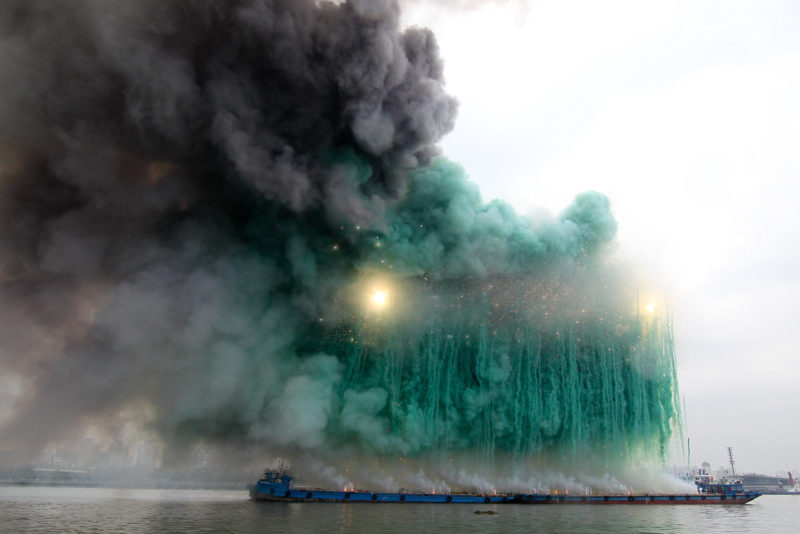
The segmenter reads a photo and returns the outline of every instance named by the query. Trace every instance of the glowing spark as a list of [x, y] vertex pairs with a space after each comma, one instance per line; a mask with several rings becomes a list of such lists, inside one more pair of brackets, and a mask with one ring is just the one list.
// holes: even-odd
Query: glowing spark
[[374, 292], [371, 298], [371, 301], [373, 305], [379, 308], [383, 308], [387, 304], [387, 300], [388, 296], [386, 292], [381, 290], [379, 290]]

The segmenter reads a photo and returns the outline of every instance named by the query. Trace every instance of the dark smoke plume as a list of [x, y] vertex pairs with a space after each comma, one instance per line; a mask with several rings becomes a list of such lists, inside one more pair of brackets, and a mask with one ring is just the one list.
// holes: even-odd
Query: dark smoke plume
[[[452, 128], [456, 104], [442, 89], [442, 69], [433, 36], [426, 30], [398, 31], [398, 7], [390, 2], [321, 3], [291, 0], [264, 2], [5, 2], [0, 13], [2, 81], [0, 145], [2, 149], [2, 257], [3, 367], [27, 379], [13, 435], [23, 436], [35, 425], [56, 436], [60, 426], [74, 427], [73, 415], [104, 411], [135, 396], [192, 396], [191, 391], [175, 391], [175, 380], [197, 381], [198, 390], [229, 388], [219, 401], [235, 409], [231, 398], [263, 394], [235, 381], [225, 385], [205, 371], [251, 351], [263, 352], [264, 373], [271, 375], [269, 359], [283, 351], [291, 352], [293, 323], [318, 315], [327, 280], [303, 269], [310, 239], [323, 242], [343, 239], [334, 230], [342, 225], [380, 225], [385, 204], [404, 189], [404, 171], [430, 161], [436, 140]], [[338, 147], [347, 147], [370, 164], [369, 176], [352, 177], [330, 166]], [[226, 408], [218, 405], [198, 408], [199, 415]], [[343, 258], [334, 271], [346, 270], [351, 258]], [[259, 383], [247, 367], [239, 371]], [[226, 346], [217, 336], [230, 338]]]
[[[0, 411], [0, 442], [6, 451], [35, 451], [50, 442], [80, 436], [87, 424], [110, 425], [137, 405], [147, 426], [171, 444], [195, 440], [258, 444], [277, 452], [339, 450], [418, 455], [440, 449], [438, 431], [412, 426], [420, 384], [402, 382], [414, 368], [397, 364], [398, 377], [378, 373], [372, 363], [354, 363], [352, 347], [423, 346], [421, 316], [439, 320], [438, 305], [456, 310], [440, 328], [471, 331], [487, 318], [486, 303], [522, 309], [515, 317], [531, 321], [533, 311], [509, 288], [524, 278], [525, 296], [548, 299], [548, 311], [574, 306], [566, 278], [588, 287], [580, 304], [599, 316], [618, 313], [601, 260], [617, 229], [605, 196], [585, 193], [558, 218], [535, 227], [500, 201], [485, 204], [460, 168], [436, 156], [436, 142], [453, 127], [457, 103], [443, 89], [443, 69], [433, 34], [421, 28], [400, 29], [398, 5], [392, 1], [237, 0], [233, 1], [6, 1], [0, 6], [0, 326], [0, 365], [5, 409]], [[507, 351], [473, 378], [486, 390], [464, 383], [473, 410], [483, 410], [512, 372]], [[405, 290], [406, 302], [397, 298], [397, 323], [370, 321], [361, 293], [381, 283]], [[560, 415], [552, 413], [536, 447], [508, 437], [506, 452], [542, 450], [565, 441]], [[469, 451], [485, 438], [466, 435], [446, 447]], [[447, 423], [454, 432], [474, 416], [453, 413]], [[492, 429], [494, 443], [513, 428]], [[650, 416], [668, 422], [674, 413], [659, 414]]]

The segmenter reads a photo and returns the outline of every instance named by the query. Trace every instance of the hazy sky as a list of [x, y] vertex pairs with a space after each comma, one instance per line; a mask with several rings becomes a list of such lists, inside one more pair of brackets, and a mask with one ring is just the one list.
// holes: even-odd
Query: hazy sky
[[596, 190], [609, 195], [619, 224], [620, 253], [632, 259], [643, 271], [643, 294], [669, 306], [674, 317], [681, 392], [685, 400], [693, 464], [708, 460], [714, 468], [727, 463], [726, 446], [733, 446], [739, 472], [778, 472], [799, 468], [800, 354], [800, 221], [797, 149], [800, 145], [800, 31], [800, 2], [511, 1], [412, 3], [405, 8], [406, 22], [431, 27], [439, 39], [449, 91], [461, 101], [455, 130], [442, 142], [445, 155], [463, 164], [486, 198], [503, 198], [523, 213], [560, 212], [579, 191]]

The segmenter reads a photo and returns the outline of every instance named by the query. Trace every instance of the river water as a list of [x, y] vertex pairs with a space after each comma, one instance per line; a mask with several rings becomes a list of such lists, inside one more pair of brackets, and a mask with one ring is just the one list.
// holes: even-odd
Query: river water
[[[131, 534], [136, 533], [258, 533], [283, 532], [372, 533], [423, 532], [457, 534], [464, 533], [551, 532], [576, 533], [706, 533], [716, 532], [763, 533], [800, 532], [800, 496], [763, 496], [746, 505], [713, 506], [587, 505], [539, 505], [393, 504], [286, 503], [250, 502], [245, 491], [141, 490], [122, 489], [6, 486], [0, 488], [0, 532], [17, 533], [102, 532]], [[494, 510], [496, 514], [475, 514], [476, 510]]]

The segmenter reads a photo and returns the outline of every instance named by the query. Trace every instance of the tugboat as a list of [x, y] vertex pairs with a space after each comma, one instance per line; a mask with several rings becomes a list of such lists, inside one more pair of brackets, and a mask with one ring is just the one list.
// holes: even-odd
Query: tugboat
[[735, 477], [727, 477], [714, 481], [714, 477], [707, 474], [700, 474], [695, 476], [695, 484], [701, 497], [709, 498], [714, 497], [718, 498], [722, 501], [731, 500], [740, 500], [744, 498], [751, 497], [743, 502], [751, 501], [762, 494], [755, 492], [746, 492], [744, 489], [742, 479]]
[[263, 477], [250, 487], [250, 498], [256, 501], [371, 503], [412, 503], [529, 504], [744, 504], [762, 495], [755, 492], [745, 492], [741, 480], [715, 482], [710, 478], [695, 479], [698, 492], [694, 494], [647, 494], [625, 495], [583, 495], [523, 493], [503, 494], [449, 493], [395, 492], [376, 492], [356, 490], [334, 490], [292, 487], [293, 476], [282, 469], [277, 471], [266, 471]]

